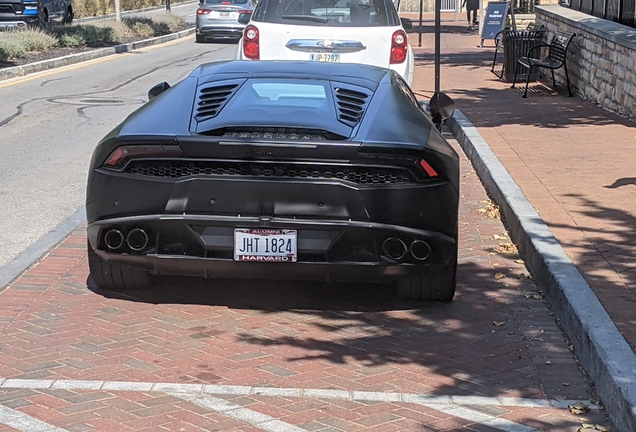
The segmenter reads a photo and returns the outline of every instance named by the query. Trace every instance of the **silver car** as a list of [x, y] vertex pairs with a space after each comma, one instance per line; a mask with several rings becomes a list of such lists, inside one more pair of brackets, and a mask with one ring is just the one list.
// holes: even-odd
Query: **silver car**
[[201, 43], [207, 40], [226, 39], [238, 41], [241, 37], [246, 24], [239, 23], [239, 17], [252, 15], [257, 0], [201, 0], [196, 15], [196, 42]]

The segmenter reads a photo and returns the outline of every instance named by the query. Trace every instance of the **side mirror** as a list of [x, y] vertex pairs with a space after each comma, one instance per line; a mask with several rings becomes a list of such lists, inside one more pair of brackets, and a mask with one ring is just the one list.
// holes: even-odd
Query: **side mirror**
[[444, 93], [440, 92], [436, 92], [431, 99], [429, 103], [429, 107], [433, 122], [437, 127], [439, 129], [444, 120], [445, 120], [453, 115], [455, 110], [455, 103], [449, 96]]
[[411, 30], [413, 27], [413, 23], [411, 19], [407, 18], [400, 18], [402, 26], [405, 30]]
[[241, 24], [248, 24], [251, 19], [251, 13], [241, 13], [238, 18], [238, 22]]
[[167, 82], [163, 82], [161, 83], [156, 85], [151, 88], [148, 92], [148, 97], [149, 101], [153, 99], [171, 87]]

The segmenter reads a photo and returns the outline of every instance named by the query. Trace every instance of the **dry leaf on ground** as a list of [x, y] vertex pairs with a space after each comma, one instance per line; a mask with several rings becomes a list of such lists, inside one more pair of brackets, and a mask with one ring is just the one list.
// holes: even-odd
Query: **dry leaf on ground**
[[581, 401], [580, 400], [575, 403], [568, 406], [569, 411], [573, 414], [578, 415], [583, 414], [589, 412], [589, 407]]
[[510, 254], [514, 254], [518, 253], [518, 251], [517, 247], [513, 243], [507, 242], [500, 242], [498, 247], [495, 250], [496, 252], [501, 253]]
[[496, 272], [498, 273], [495, 273], [494, 278], [497, 280], [502, 279], [506, 277], [504, 273], [500, 272]]
[[502, 218], [501, 217], [499, 208], [492, 201], [488, 201], [486, 207], [479, 209], [478, 212], [484, 214], [488, 217], [498, 219]]

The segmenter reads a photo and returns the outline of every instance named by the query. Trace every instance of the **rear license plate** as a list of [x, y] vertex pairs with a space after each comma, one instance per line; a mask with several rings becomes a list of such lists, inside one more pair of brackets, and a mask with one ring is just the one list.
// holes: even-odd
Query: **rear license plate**
[[340, 53], [311, 53], [311, 58], [310, 56], [311, 61], [330, 62], [340, 62]]
[[222, 17], [228, 17], [230, 16], [230, 12], [221, 12], [218, 14]]
[[234, 260], [239, 261], [270, 262], [297, 262], [297, 230], [251, 229], [234, 229]]

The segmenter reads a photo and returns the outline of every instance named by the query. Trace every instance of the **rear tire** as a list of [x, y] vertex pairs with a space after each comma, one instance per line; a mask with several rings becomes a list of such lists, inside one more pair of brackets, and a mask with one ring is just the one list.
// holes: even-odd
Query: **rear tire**
[[457, 255], [455, 255], [447, 267], [438, 273], [422, 276], [406, 278], [399, 280], [397, 284], [398, 292], [398, 297], [411, 300], [448, 302], [453, 300], [456, 288]]
[[66, 11], [64, 17], [64, 24], [71, 24], [74, 18], [74, 13], [71, 7], [72, 6], [69, 6]]
[[87, 246], [90, 273], [95, 283], [99, 288], [108, 290], [117, 291], [146, 290], [152, 287], [153, 281], [153, 276], [148, 272], [142, 269], [117, 263], [113, 263], [102, 260], [92, 248], [89, 242]]

